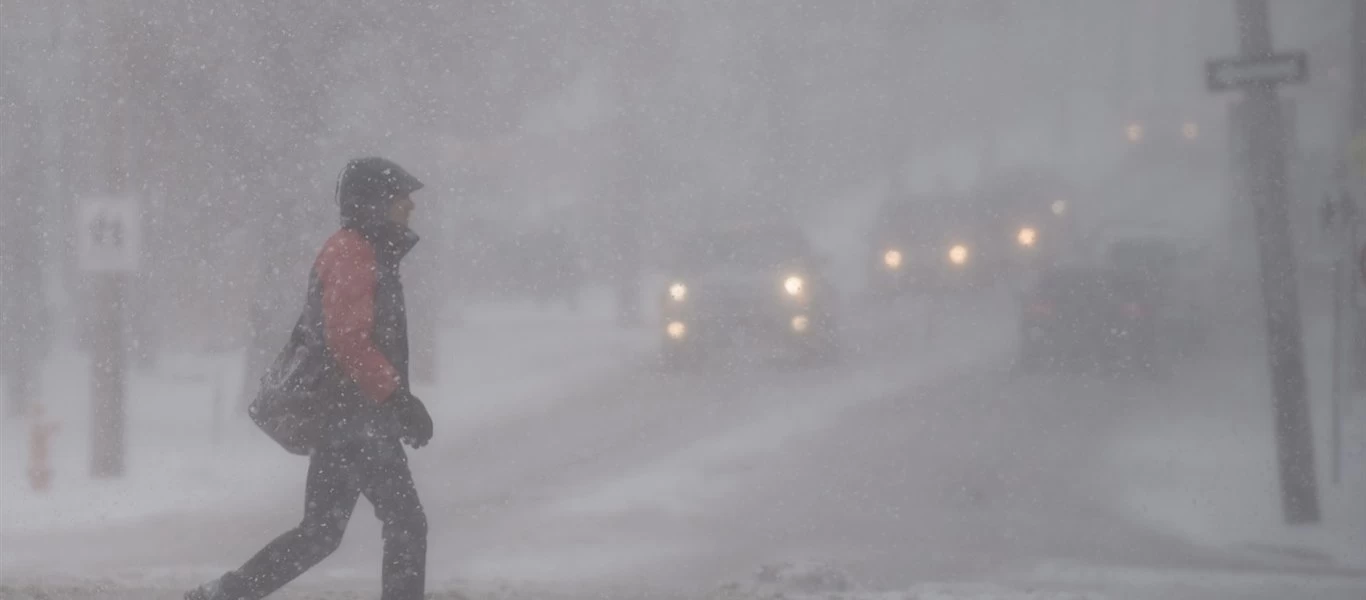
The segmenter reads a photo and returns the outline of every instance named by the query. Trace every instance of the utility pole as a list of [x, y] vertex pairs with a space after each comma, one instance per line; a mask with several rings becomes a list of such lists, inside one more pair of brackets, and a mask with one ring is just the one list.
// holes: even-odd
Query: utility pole
[[39, 404], [39, 376], [50, 338], [49, 313], [42, 291], [42, 226], [43, 190], [41, 185], [42, 165], [42, 144], [41, 111], [35, 98], [19, 96], [18, 86], [6, 90], [8, 103], [0, 108], [5, 143], [11, 150], [0, 163], [0, 204], [6, 216], [0, 222], [0, 373], [5, 375], [8, 402], [4, 409], [5, 417], [20, 418], [25, 416]]
[[[1351, 3], [1350, 78], [1349, 117], [1353, 143], [1366, 149], [1366, 2], [1356, 0]], [[1348, 373], [1357, 388], [1366, 388], [1366, 308], [1353, 304], [1356, 309], [1355, 356], [1354, 373]], [[1366, 201], [1366, 185], [1360, 185], [1366, 178], [1366, 157], [1353, 157], [1351, 166], [1356, 169], [1355, 178], [1358, 184], [1354, 194], [1347, 194], [1344, 200], [1357, 203], [1355, 214], [1361, 215], [1366, 207], [1361, 204]], [[1348, 287], [1352, 293], [1345, 299], [1355, 304], [1357, 286], [1353, 285]], [[1349, 250], [1349, 255], [1356, 254], [1366, 255], [1366, 245], [1359, 250], [1354, 247]], [[1359, 242], [1356, 236], [1359, 230], [1359, 224], [1349, 237], [1354, 245]], [[1355, 278], [1350, 278], [1353, 284], [1357, 283]], [[1360, 266], [1366, 270], [1366, 263]]]
[[1310, 409], [1308, 404], [1295, 260], [1285, 186], [1286, 125], [1276, 89], [1278, 83], [1305, 77], [1305, 60], [1276, 63], [1270, 30], [1267, 0], [1234, 0], [1241, 57], [1219, 69], [1211, 64], [1210, 85], [1232, 81], [1245, 92], [1246, 118], [1240, 125], [1246, 130], [1248, 158], [1246, 162], [1248, 189], [1255, 213], [1271, 382], [1274, 398], [1275, 434], [1284, 519], [1289, 524], [1310, 524], [1320, 520]]
[[1330, 477], [1334, 486], [1341, 483], [1343, 455], [1343, 439], [1342, 422], [1352, 408], [1349, 403], [1355, 388], [1362, 386], [1366, 353], [1366, 316], [1357, 304], [1359, 277], [1366, 277], [1366, 264], [1356, 264], [1366, 258], [1357, 254], [1366, 251], [1358, 247], [1359, 216], [1360, 210], [1352, 193], [1353, 181], [1366, 176], [1366, 166], [1351, 155], [1361, 150], [1352, 147], [1366, 139], [1366, 81], [1366, 56], [1366, 38], [1366, 7], [1355, 1], [1350, 3], [1351, 21], [1350, 87], [1348, 91], [1348, 109], [1344, 114], [1347, 120], [1347, 154], [1338, 175], [1341, 188], [1336, 196], [1328, 194], [1322, 206], [1322, 226], [1336, 254], [1332, 267], [1333, 305], [1330, 444]]

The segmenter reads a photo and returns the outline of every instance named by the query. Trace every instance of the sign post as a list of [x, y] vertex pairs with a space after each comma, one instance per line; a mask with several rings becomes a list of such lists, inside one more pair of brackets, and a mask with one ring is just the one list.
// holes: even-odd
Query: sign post
[[91, 444], [91, 472], [94, 477], [120, 477], [124, 471], [125, 440], [126, 350], [124, 342], [124, 288], [126, 276], [137, 269], [141, 243], [140, 206], [135, 199], [124, 197], [101, 197], [85, 200], [80, 209], [77, 234], [79, 267], [94, 277], [96, 290], [94, 308], [98, 312], [92, 344], [91, 379], [92, 417]]
[[1288, 129], [1278, 101], [1277, 86], [1307, 80], [1307, 57], [1301, 52], [1278, 54], [1273, 52], [1267, 0], [1235, 0], [1240, 52], [1238, 57], [1208, 61], [1205, 75], [1210, 91], [1242, 90], [1247, 109], [1240, 125], [1245, 131], [1248, 193], [1254, 209], [1266, 326], [1271, 387], [1273, 392], [1277, 456], [1284, 520], [1289, 524], [1317, 523], [1321, 518], [1304, 360], [1295, 255], [1286, 196], [1286, 141]]
[[1348, 382], [1360, 349], [1356, 347], [1356, 333], [1361, 316], [1355, 305], [1357, 290], [1357, 275], [1352, 263], [1357, 261], [1356, 233], [1358, 216], [1354, 199], [1344, 190], [1336, 200], [1330, 195], [1326, 198], [1322, 210], [1323, 226], [1330, 236], [1336, 253], [1332, 266], [1333, 294], [1332, 360], [1330, 442], [1331, 455], [1330, 470], [1332, 483], [1336, 485], [1341, 483], [1342, 455], [1342, 420], [1348, 405], [1347, 396], [1353, 384]]

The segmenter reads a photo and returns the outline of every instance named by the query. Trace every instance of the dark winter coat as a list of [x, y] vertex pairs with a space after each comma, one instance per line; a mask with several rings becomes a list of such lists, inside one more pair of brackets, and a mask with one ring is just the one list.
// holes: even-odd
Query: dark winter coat
[[343, 443], [358, 436], [398, 436], [397, 418], [386, 404], [397, 390], [407, 390], [409, 355], [406, 310], [399, 268], [400, 260], [414, 247], [418, 238], [410, 229], [398, 224], [384, 222], [345, 226], [325, 242], [311, 270], [305, 306], [288, 344], [262, 380], [262, 390], [252, 408], [252, 416], [263, 429], [293, 453], [306, 454], [323, 444]]

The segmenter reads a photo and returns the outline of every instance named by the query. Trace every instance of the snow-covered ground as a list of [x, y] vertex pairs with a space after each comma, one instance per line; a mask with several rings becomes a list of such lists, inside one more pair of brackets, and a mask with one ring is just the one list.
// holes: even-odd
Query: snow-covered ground
[[947, 581], [918, 583], [907, 588], [892, 590], [868, 590], [837, 564], [817, 562], [784, 562], [760, 566], [751, 577], [722, 584], [707, 600], [1134, 600], [1205, 599], [1275, 600], [1298, 598], [1325, 600], [1354, 598], [1363, 589], [1361, 582], [1339, 578], [1201, 571], [1168, 571], [1060, 565], [1047, 565], [1028, 573], [1004, 576], [995, 581]]
[[[419, 391], [433, 408], [440, 437], [412, 459], [432, 524], [430, 588], [436, 598], [746, 598], [1001, 600], [1306, 598], [1357, 599], [1366, 594], [1366, 580], [1353, 567], [1351, 503], [1359, 492], [1324, 487], [1327, 524], [1307, 540], [1286, 535], [1267, 483], [1271, 438], [1261, 359], [1223, 350], [1182, 370], [1168, 383], [1011, 376], [1008, 367], [1014, 339], [1010, 312], [990, 303], [961, 312], [932, 341], [866, 322], [847, 364], [816, 369], [743, 369], [695, 375], [666, 375], [648, 367], [654, 334], [614, 328], [609, 311], [543, 312], [520, 308], [472, 307], [444, 338], [441, 382]], [[24, 487], [22, 426], [5, 429], [0, 534], [0, 598], [75, 600], [172, 600], [188, 585], [218, 575], [296, 518], [302, 464], [272, 446], [243, 420], [231, 420], [214, 447], [207, 385], [158, 373], [135, 377], [133, 397], [162, 398], [162, 405], [134, 411], [130, 429], [159, 435], [135, 437], [128, 480], [93, 484], [83, 477], [84, 446], [63, 449], [58, 481], [50, 495], [38, 497]], [[283, 600], [366, 597], [375, 589], [378, 529], [371, 518], [356, 518], [341, 551], [278, 596]], [[83, 426], [84, 382], [53, 366], [49, 393], [79, 398], [62, 414]], [[1308, 546], [1328, 560], [1265, 550]], [[808, 561], [802, 567], [754, 567], [783, 560]]]
[[[181, 514], [251, 511], [260, 506], [279, 503], [279, 494], [294, 495], [303, 460], [287, 455], [256, 430], [236, 403], [241, 356], [170, 356], [151, 371], [133, 371], [128, 387], [126, 476], [100, 481], [90, 477], [88, 360], [69, 349], [61, 349], [46, 366], [43, 379], [43, 404], [48, 419], [59, 427], [50, 444], [54, 478], [48, 492], [33, 491], [27, 475], [30, 459], [30, 421], [12, 420], [3, 424], [0, 446], [0, 546], [6, 536], [124, 524], [143, 519]], [[440, 424], [434, 446], [451, 443], [472, 429], [544, 410], [547, 402], [564, 397], [564, 391], [627, 367], [643, 352], [652, 338], [642, 332], [611, 327], [606, 312], [590, 308], [581, 313], [536, 310], [522, 306], [474, 307], [465, 311], [463, 323], [445, 334], [438, 383], [416, 389]], [[0, 549], [0, 566], [15, 554]]]
[[[935, 352], [908, 366], [897, 351], [849, 367], [810, 371], [734, 372], [681, 378], [641, 368], [653, 336], [637, 332], [603, 335], [605, 324], [557, 315], [533, 315], [496, 310], [470, 310], [462, 327], [450, 335], [459, 356], [466, 347], [480, 355], [443, 373], [442, 388], [455, 395], [454, 406], [473, 398], [468, 407], [433, 408], [442, 431], [458, 431], [413, 458], [433, 522], [432, 555], [448, 557], [432, 567], [434, 582], [460, 575], [481, 581], [514, 580], [520, 587], [629, 578], [633, 565], [658, 570], [671, 559], [714, 549], [649, 538], [652, 525], [682, 525], [693, 515], [722, 513], [734, 478], [747, 476], [736, 464], [758, 467], [793, 438], [817, 430], [841, 411], [929, 377], [968, 368], [990, 355], [990, 337], [940, 345]], [[300, 475], [297, 463], [245, 428], [243, 444], [257, 444], [266, 460], [286, 464], [273, 475], [243, 464], [240, 478], [213, 480], [202, 486], [206, 494], [230, 492], [251, 498], [269, 514], [249, 516], [251, 504], [153, 502], [136, 496], [154, 491], [148, 484], [98, 492], [118, 502], [124, 498], [143, 507], [137, 514], [121, 515], [126, 530], [110, 515], [85, 521], [107, 531], [61, 537], [63, 515], [78, 517], [76, 503], [59, 511], [38, 505], [6, 507], [6, 535], [41, 534], [31, 548], [6, 553], [6, 580], [19, 582], [17, 573], [64, 582], [86, 570], [90, 576], [136, 580], [109, 589], [135, 589], [150, 577], [167, 589], [220, 573], [271, 527], [294, 508]], [[305, 590], [337, 581], [368, 580], [378, 548], [355, 543], [300, 582]], [[168, 523], [195, 523], [193, 531], [241, 539], [240, 548], [217, 554], [210, 565], [177, 553], [178, 542], [167, 537]], [[135, 570], [121, 569], [103, 545], [134, 542], [140, 558], [126, 557]], [[605, 385], [593, 384], [593, 374], [633, 368], [634, 374]], [[444, 376], [467, 368], [470, 381], [497, 381], [497, 385], [449, 384]], [[177, 510], [194, 513], [189, 521], [135, 521]], [[372, 538], [374, 524], [359, 518], [348, 538]], [[48, 522], [28, 529], [19, 525], [33, 516], [20, 510], [45, 516]], [[552, 379], [538, 362], [556, 363], [565, 372]], [[184, 484], [167, 475], [150, 486]], [[653, 523], [642, 530], [628, 525], [643, 518]], [[148, 569], [146, 560], [159, 561], [164, 567]], [[537, 372], [535, 382], [517, 379]], [[596, 339], [578, 326], [598, 331]], [[54, 564], [54, 550], [64, 559]]]
[[1190, 379], [1174, 394], [1149, 397], [1153, 418], [1138, 421], [1115, 440], [1111, 452], [1115, 464], [1116, 484], [1125, 490], [1127, 504], [1136, 516], [1162, 529], [1203, 544], [1319, 562], [1366, 569], [1366, 445], [1366, 395], [1357, 395], [1342, 414], [1343, 447], [1341, 481], [1331, 481], [1331, 411], [1329, 338], [1331, 321], [1312, 317], [1306, 321], [1306, 361], [1314, 416], [1315, 454], [1322, 509], [1322, 524], [1291, 527], [1283, 524], [1274, 436], [1273, 405], [1262, 346], [1255, 342], [1230, 347], [1212, 360], [1207, 377]]
[[[663, 407], [648, 411], [669, 415], [658, 423], [664, 428], [652, 442], [637, 441], [629, 446], [632, 456], [617, 468], [616, 459], [603, 457], [590, 468], [572, 469], [564, 482], [517, 513], [501, 527], [487, 549], [474, 555], [461, 571], [477, 579], [513, 578], [534, 582], [602, 585], [613, 580], [679, 580], [668, 571], [686, 577], [682, 563], [708, 563], [735, 550], [697, 523], [737, 511], [765, 471], [788, 464], [804, 438], [824, 432], [840, 420], [842, 414], [909, 389], [972, 373], [984, 364], [999, 363], [1007, 352], [1004, 332], [996, 331], [973, 337], [947, 338], [909, 350], [892, 350], [875, 342], [865, 349], [870, 353], [844, 367], [808, 372], [749, 373], [734, 376], [718, 385], [688, 378], [660, 391]], [[603, 421], [600, 435], [652, 436], [649, 423], [639, 420]]]
[[[861, 585], [837, 565], [818, 563], [782, 563], [759, 566], [750, 576], [721, 584], [706, 593], [689, 595], [635, 588], [587, 592], [572, 587], [503, 582], [440, 581], [428, 595], [429, 600], [638, 600], [906, 600], [1357, 600], [1363, 588], [1359, 581], [1338, 577], [1198, 571], [1155, 571], [1142, 569], [1053, 566], [1035, 573], [991, 581], [931, 581], [893, 590], [874, 590]], [[105, 578], [97, 582], [34, 578], [22, 582], [0, 583], [0, 600], [179, 600], [186, 578], [164, 574]], [[366, 582], [337, 579], [304, 586], [293, 585], [272, 596], [272, 600], [356, 600], [373, 597]]]
[[[0, 536], [96, 526], [156, 516], [167, 512], [200, 510], [205, 507], [250, 506], [261, 500], [258, 496], [290, 476], [290, 462], [277, 449], [258, 443], [244, 418], [214, 419], [215, 399], [225, 415], [230, 409], [232, 372], [240, 360], [230, 357], [175, 361], [175, 367], [131, 374], [127, 391], [125, 477], [98, 481], [91, 477], [89, 361], [64, 347], [46, 365], [42, 386], [45, 417], [58, 428], [49, 441], [53, 478], [49, 491], [32, 490], [27, 474], [31, 459], [31, 421], [15, 419], [4, 423], [0, 452]], [[216, 392], [213, 377], [218, 377], [222, 386]]]

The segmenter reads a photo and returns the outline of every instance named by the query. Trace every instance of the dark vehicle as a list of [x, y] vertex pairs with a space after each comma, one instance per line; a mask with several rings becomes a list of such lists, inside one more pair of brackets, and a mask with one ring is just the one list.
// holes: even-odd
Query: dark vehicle
[[806, 361], [831, 361], [837, 357], [839, 345], [835, 312], [835, 291], [823, 271], [823, 261], [815, 254], [803, 232], [790, 225], [769, 225], [709, 231], [699, 234], [684, 245], [673, 262], [675, 276], [661, 293], [662, 360], [670, 367], [700, 364], [709, 352], [724, 350], [738, 351], [750, 358], [779, 358], [785, 354]]
[[886, 303], [913, 296], [941, 297], [956, 292], [973, 290], [990, 280], [990, 275], [981, 268], [978, 254], [983, 236], [981, 222], [975, 212], [958, 197], [903, 197], [884, 204], [870, 237], [872, 241], [868, 293], [876, 303]]
[[1078, 265], [1052, 268], [1040, 273], [1033, 288], [1022, 296], [1018, 365], [1027, 371], [1048, 367], [1118, 367], [1152, 375], [1161, 372], [1159, 341], [1164, 316], [1160, 291], [1133, 270], [1117, 268], [1110, 265]]
[[974, 194], [982, 206], [981, 213], [987, 221], [985, 227], [989, 234], [985, 241], [984, 253], [992, 268], [1007, 272], [1023, 266], [1043, 268], [1056, 261], [1069, 259], [1073, 254], [1078, 237], [1074, 205], [1079, 195], [1078, 189], [1058, 173], [1046, 169], [1022, 168], [999, 173], [985, 178]]
[[1158, 301], [1160, 334], [1166, 352], [1174, 356], [1201, 349], [1207, 341], [1210, 325], [1218, 305], [1212, 284], [1214, 269], [1204, 258], [1206, 253], [1202, 247], [1163, 234], [1149, 234], [1112, 240], [1106, 247], [1103, 257], [1107, 264], [1141, 281]]

